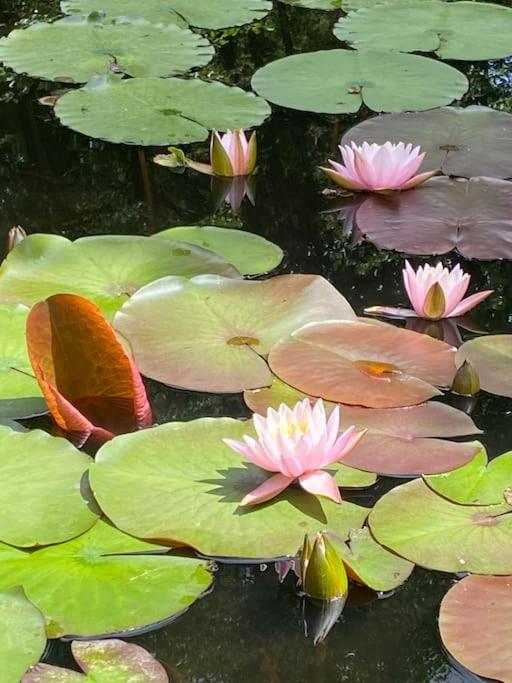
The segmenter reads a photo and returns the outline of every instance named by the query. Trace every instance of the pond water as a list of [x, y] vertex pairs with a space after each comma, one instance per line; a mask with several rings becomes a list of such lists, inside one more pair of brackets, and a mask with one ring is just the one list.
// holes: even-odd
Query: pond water
[[[237, 216], [225, 202], [215, 208], [210, 192], [210, 178], [190, 172], [172, 172], [151, 162], [156, 150], [114, 145], [78, 135], [58, 124], [50, 110], [37, 103], [37, 98], [54, 90], [54, 86], [7, 73], [0, 77], [0, 241], [5, 244], [7, 231], [16, 223], [31, 232], [57, 233], [70, 238], [105, 233], [148, 235], [175, 225], [224, 225], [257, 233], [280, 245], [287, 253], [280, 272], [320, 274], [332, 281], [360, 315], [365, 306], [405, 304], [401, 283], [402, 255], [357, 239], [322, 192], [327, 182], [318, 167], [331, 155], [343, 132], [372, 113], [367, 110], [358, 115], [330, 117], [275, 108], [272, 117], [258, 130], [259, 156], [255, 206], [245, 199]], [[173, 623], [133, 639], [148, 648], [167, 667], [175, 683], [303, 682], [328, 683], [352, 682], [451, 683], [481, 679], [458, 668], [443, 651], [436, 623], [440, 600], [455, 580], [453, 575], [416, 569], [412, 577], [394, 595], [378, 598], [370, 592], [354, 590], [339, 622], [322, 645], [315, 647], [305, 632], [304, 610], [290, 577], [280, 586], [273, 566], [219, 564], [212, 593], [200, 600]], [[279, 6], [268, 19], [242, 29], [217, 33], [218, 55], [204, 73], [247, 88], [252, 74], [262, 65], [289, 52], [340, 46], [331, 33], [333, 19], [329, 14]], [[495, 295], [479, 306], [472, 318], [488, 332], [512, 332], [512, 271], [509, 261], [467, 261], [452, 252], [441, 259], [449, 267], [459, 262], [471, 275], [474, 290], [495, 289]], [[179, 391], [148, 381], [156, 422], [225, 415], [243, 417], [250, 415], [240, 395], [210, 395]], [[505, 61], [455, 64], [469, 76], [471, 87], [462, 104], [483, 104], [511, 111], [512, 101], [512, 63]], [[481, 437], [491, 457], [508, 450], [512, 443], [511, 401], [481, 393], [472, 406], [472, 417], [485, 434]], [[35, 14], [52, 17], [53, 2], [14, 2], [0, 13], [1, 30], [5, 33], [18, 21]], [[367, 506], [399, 481], [382, 478], [369, 492], [350, 493], [350, 499]], [[68, 644], [52, 641], [44, 659], [48, 663], [73, 666]], [[207, 160], [207, 145], [195, 145], [194, 154]], [[451, 399], [455, 407], [465, 407], [465, 400]], [[436, 259], [412, 258], [413, 265]]]

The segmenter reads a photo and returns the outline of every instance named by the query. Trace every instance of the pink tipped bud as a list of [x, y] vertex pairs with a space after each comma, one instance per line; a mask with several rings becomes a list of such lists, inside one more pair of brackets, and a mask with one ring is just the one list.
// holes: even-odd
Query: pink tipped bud
[[8, 237], [8, 252], [10, 252], [22, 241], [27, 237], [26, 231], [20, 226], [15, 226], [9, 230]]

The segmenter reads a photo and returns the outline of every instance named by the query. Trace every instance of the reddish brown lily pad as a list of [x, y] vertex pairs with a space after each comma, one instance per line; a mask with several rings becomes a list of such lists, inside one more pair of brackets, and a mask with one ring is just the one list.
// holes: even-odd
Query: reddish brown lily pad
[[459, 366], [466, 360], [469, 360], [475, 368], [479, 376], [481, 388], [488, 392], [502, 396], [512, 397], [512, 335], [494, 335], [476, 338], [464, 343], [457, 352], [456, 361]]

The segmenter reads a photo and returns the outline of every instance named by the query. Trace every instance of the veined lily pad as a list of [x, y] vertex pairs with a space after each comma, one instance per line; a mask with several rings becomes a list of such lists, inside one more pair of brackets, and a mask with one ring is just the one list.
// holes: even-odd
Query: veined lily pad
[[270, 108], [265, 100], [238, 88], [224, 85], [219, 82], [206, 82], [199, 79], [184, 80], [180, 79], [140, 78], [123, 80], [104, 78], [92, 81], [84, 88], [66, 93], [56, 104], [55, 111], [62, 124], [85, 135], [118, 143], [161, 146], [173, 144], [182, 144], [202, 141], [207, 138], [211, 129], [224, 130], [228, 129], [249, 128], [260, 125], [270, 114]]
[[97, 519], [96, 507], [88, 490], [87, 473], [91, 458], [76, 449], [65, 439], [53, 437], [42, 431], [17, 432], [7, 427], [0, 426], [0, 520], [0, 541], [16, 546], [29, 547], [62, 542], [81, 534], [93, 526]]
[[362, 9], [339, 20], [334, 29], [336, 37], [358, 49], [378, 49], [405, 52], [434, 52], [443, 59], [462, 60], [486, 60], [507, 57], [511, 54], [510, 35], [512, 31], [512, 10], [499, 5], [469, 1], [447, 3], [443, 0], [391, 0], [385, 3]]
[[436, 494], [421, 480], [415, 480], [391, 490], [377, 502], [369, 517], [370, 528], [378, 542], [407, 559], [423, 567], [448, 572], [469, 572], [483, 574], [512, 574], [512, 506], [506, 504], [487, 506], [458, 505]]
[[486, 260], [512, 258], [512, 183], [504, 180], [478, 177], [467, 180], [459, 179], [433, 178], [423, 185], [413, 190], [386, 197], [370, 196], [358, 210], [356, 220], [360, 231], [371, 241], [380, 247], [418, 255], [442, 254], [457, 249], [464, 257]]
[[271, 501], [249, 509], [239, 507], [243, 496], [264, 481], [270, 474], [247, 462], [223, 443], [222, 438], [240, 439], [245, 434], [253, 433], [252, 423], [226, 418], [204, 418], [186, 423], [169, 423], [148, 431], [117, 438], [99, 451], [91, 476], [91, 485], [98, 500], [106, 513], [119, 528], [138, 537], [190, 545], [205, 555], [218, 557], [269, 558], [295, 554], [306, 533], [328, 529], [344, 540], [348, 537], [349, 531], [362, 525], [369, 510], [344, 501], [340, 504], [311, 495], [298, 488], [289, 488]]
[[457, 352], [456, 361], [460, 366], [465, 360], [469, 360], [478, 372], [481, 388], [487, 391], [501, 396], [512, 397], [512, 335], [491, 335], [493, 336], [475, 338], [464, 343]]
[[348, 131], [341, 140], [343, 145], [353, 142], [361, 145], [364, 141], [382, 144], [388, 141], [395, 143], [402, 141], [420, 146], [427, 156], [420, 170], [422, 172], [439, 169], [446, 175], [467, 177], [482, 176], [501, 178], [512, 178], [512, 114], [480, 106], [471, 106], [466, 108], [446, 107], [425, 112], [389, 114], [367, 119]]
[[206, 65], [214, 55], [214, 49], [207, 40], [187, 29], [172, 25], [152, 24], [145, 21], [97, 24], [90, 21], [85, 17], [72, 17], [49, 23], [38, 22], [25, 29], [16, 29], [0, 41], [0, 59], [6, 65], [18, 72], [49, 80], [84, 83], [94, 76], [120, 71], [132, 77], [169, 76], [187, 72], [191, 68]]
[[421, 56], [375, 51], [326, 50], [289, 56], [268, 64], [257, 71], [252, 80], [253, 89], [260, 95], [275, 104], [289, 108], [322, 113], [356, 113], [363, 103], [372, 110], [390, 112], [429, 109], [447, 104], [463, 95], [468, 87], [467, 79], [463, 74], [445, 64]]
[[36, 234], [24, 239], [9, 255], [0, 267], [0, 302], [32, 304], [57, 293], [72, 293], [81, 295], [95, 302], [107, 317], [111, 317], [132, 294], [145, 284], [169, 274], [189, 277], [202, 273], [216, 273], [229, 277], [240, 277], [236, 269], [218, 255], [196, 246], [180, 242], [170, 241], [164, 244], [145, 237], [129, 236], [96, 236], [82, 238], [72, 242], [60, 236], [45, 234]]
[[241, 230], [210, 226], [179, 226], [157, 233], [152, 237], [176, 240], [197, 245], [214, 252], [236, 267], [243, 275], [252, 275], [266, 273], [277, 267], [283, 259], [283, 252], [281, 248], [261, 236]]
[[143, 288], [116, 315], [114, 326], [130, 343], [137, 366], [144, 375], [173, 386], [196, 390], [223, 393], [236, 392], [271, 384], [271, 375], [264, 358], [274, 343], [305, 323], [328, 318], [353, 319], [355, 315], [345, 298], [322, 277], [305, 275], [284, 275], [262, 281], [243, 281], [209, 275], [188, 279], [174, 277], [164, 278]]
[[439, 627], [443, 644], [453, 657], [469, 670], [483, 677], [507, 683], [512, 680], [512, 651], [510, 647], [510, 626], [512, 619], [512, 576], [468, 576], [460, 581], [448, 591], [441, 604], [439, 619]]
[[36, 663], [43, 654], [46, 644], [44, 618], [37, 608], [28, 600], [20, 587], [15, 587], [8, 590], [0, 591], [0, 647], [1, 677], [2, 683], [18, 683], [25, 672], [30, 666]]
[[48, 638], [55, 638], [72, 635], [86, 637], [145, 629], [182, 612], [211, 585], [212, 578], [204, 562], [193, 559], [150, 554], [163, 552], [162, 546], [144, 542], [126, 535], [100, 520], [89, 532], [71, 541], [43, 549], [30, 554], [0, 544], [0, 587], [23, 586], [28, 597], [46, 617]]

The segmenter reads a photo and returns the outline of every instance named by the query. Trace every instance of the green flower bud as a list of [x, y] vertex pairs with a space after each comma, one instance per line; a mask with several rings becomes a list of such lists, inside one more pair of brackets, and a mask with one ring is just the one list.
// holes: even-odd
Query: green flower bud
[[320, 531], [312, 543], [306, 534], [301, 555], [301, 575], [302, 587], [305, 594], [314, 599], [328, 601], [344, 597], [348, 590], [348, 579], [343, 561], [334, 546], [326, 535]]
[[480, 382], [478, 373], [470, 361], [465, 360], [461, 366], [458, 369], [454, 377], [451, 388], [453, 392], [465, 396], [472, 396], [476, 394], [480, 391]]

